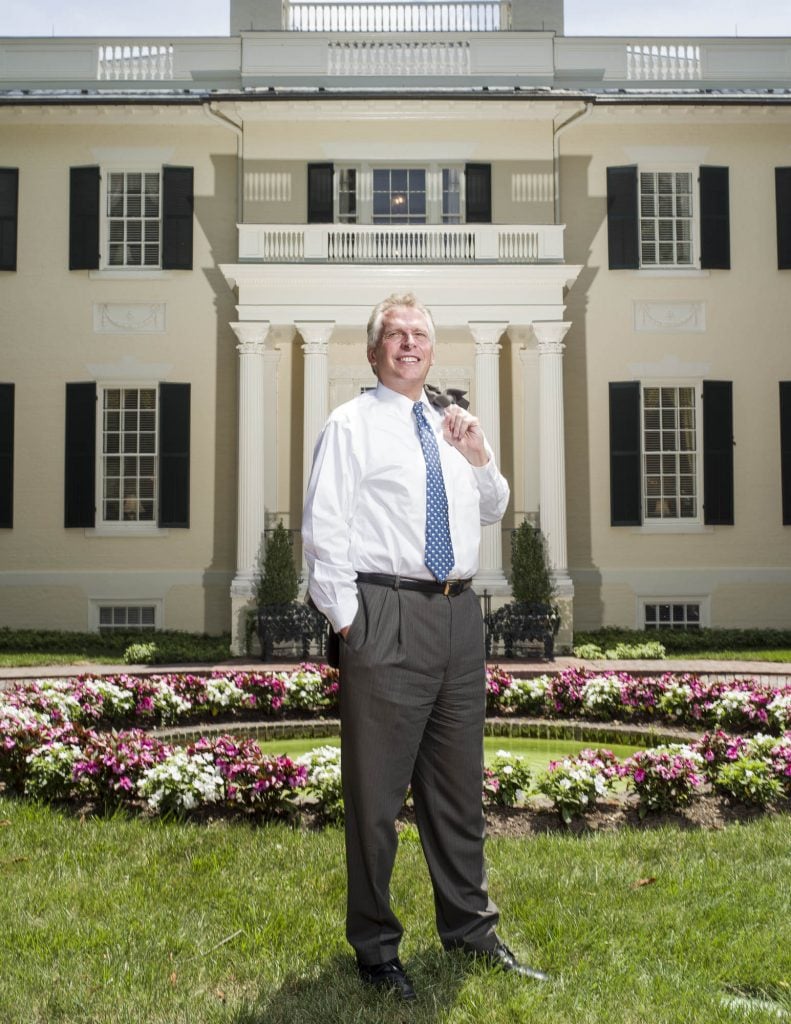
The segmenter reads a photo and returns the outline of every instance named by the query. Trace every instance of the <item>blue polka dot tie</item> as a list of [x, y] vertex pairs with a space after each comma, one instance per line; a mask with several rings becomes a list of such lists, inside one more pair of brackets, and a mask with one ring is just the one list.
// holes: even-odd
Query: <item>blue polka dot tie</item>
[[445, 582], [454, 564], [454, 556], [449, 526], [447, 497], [443, 478], [439, 452], [434, 432], [426, 417], [422, 403], [417, 402], [413, 408], [417, 422], [420, 441], [426, 465], [426, 533], [425, 564], [439, 582]]

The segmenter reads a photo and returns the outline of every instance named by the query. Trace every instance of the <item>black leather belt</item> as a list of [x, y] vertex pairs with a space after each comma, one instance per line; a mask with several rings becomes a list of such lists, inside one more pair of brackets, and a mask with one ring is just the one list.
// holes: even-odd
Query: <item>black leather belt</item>
[[468, 589], [472, 583], [472, 579], [450, 580], [444, 582], [416, 579], [394, 575], [361, 572], [357, 574], [357, 581], [397, 589], [412, 590], [429, 593], [438, 593], [447, 596], [456, 596]]

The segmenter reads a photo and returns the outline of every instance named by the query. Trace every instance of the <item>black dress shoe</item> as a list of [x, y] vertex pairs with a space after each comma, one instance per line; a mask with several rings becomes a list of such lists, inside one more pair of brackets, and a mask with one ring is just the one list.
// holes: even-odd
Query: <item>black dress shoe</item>
[[543, 972], [520, 962], [509, 948], [498, 938], [495, 947], [482, 949], [465, 944], [460, 947], [467, 953], [491, 967], [495, 968], [537, 981], [546, 982], [550, 980], [549, 976]]
[[406, 974], [400, 961], [397, 957], [382, 963], [374, 964], [365, 964], [358, 961], [358, 971], [362, 981], [375, 987], [394, 991], [403, 1001], [411, 1001], [416, 999], [416, 994], [410, 980]]

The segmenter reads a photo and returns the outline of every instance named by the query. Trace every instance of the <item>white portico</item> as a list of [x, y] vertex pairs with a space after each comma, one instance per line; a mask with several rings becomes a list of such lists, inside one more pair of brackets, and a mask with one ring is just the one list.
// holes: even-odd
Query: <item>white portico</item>
[[[564, 321], [564, 290], [574, 282], [580, 268], [563, 265], [357, 266], [270, 264], [235, 264], [220, 267], [230, 287], [236, 290], [238, 320], [231, 325], [239, 341], [238, 519], [236, 572], [231, 593], [234, 650], [240, 651], [244, 635], [244, 617], [251, 600], [257, 557], [268, 514], [279, 508], [274, 482], [265, 478], [277, 463], [276, 408], [271, 407], [288, 388], [301, 397], [302, 443], [298, 458], [304, 491], [315, 441], [330, 409], [372, 382], [363, 349], [366, 324], [372, 308], [391, 292], [414, 292], [431, 310], [437, 326], [437, 356], [430, 382], [443, 386], [459, 386], [470, 392], [471, 406], [499, 458], [501, 425], [500, 358], [503, 341], [514, 337], [537, 349], [536, 361], [538, 405], [522, 409], [520, 419], [525, 435], [538, 435], [538, 495], [514, 493], [515, 508], [534, 508], [547, 538], [550, 564], [566, 617], [571, 615], [572, 588], [566, 560], [566, 496], [563, 445], [562, 339], [570, 325]], [[503, 571], [502, 530], [499, 524], [484, 528], [477, 587], [503, 599], [510, 593]], [[301, 347], [304, 359], [292, 362], [302, 380], [280, 381], [277, 351], [290, 342]], [[474, 355], [466, 364], [442, 358], [446, 336], [468, 338]], [[333, 358], [333, 352], [350, 343], [361, 344], [359, 368]], [[532, 475], [525, 475], [524, 491], [529, 492]]]

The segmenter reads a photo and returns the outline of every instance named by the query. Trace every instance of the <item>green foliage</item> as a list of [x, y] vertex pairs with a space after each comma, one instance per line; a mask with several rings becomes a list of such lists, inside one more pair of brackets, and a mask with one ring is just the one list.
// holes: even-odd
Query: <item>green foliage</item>
[[554, 595], [548, 567], [545, 546], [541, 532], [526, 520], [512, 533], [512, 548], [511, 583], [514, 600], [520, 603], [535, 603], [550, 604]]
[[299, 586], [299, 577], [294, 561], [293, 548], [289, 532], [280, 520], [265, 543], [263, 557], [259, 556], [259, 574], [256, 584], [256, 602], [259, 607], [274, 605], [287, 604], [297, 599]]
[[156, 646], [154, 664], [212, 663], [228, 659], [230, 640], [228, 635], [212, 636], [175, 631], [158, 631], [154, 633], [116, 632], [105, 634], [47, 630], [12, 630], [0, 627], [0, 663], [8, 665], [32, 663], [42, 663], [41, 659], [49, 655], [60, 661], [65, 657], [72, 661], [121, 662], [128, 646], [152, 639]]
[[742, 803], [759, 807], [763, 807], [782, 796], [782, 784], [773, 772], [771, 763], [763, 758], [744, 756], [725, 764], [718, 770], [715, 781], [715, 788], [720, 792]]
[[124, 652], [123, 657], [124, 664], [154, 664], [156, 659], [157, 647], [154, 642], [139, 642], [130, 645]]
[[666, 650], [663, 644], [654, 640], [634, 644], [619, 642], [614, 647], [603, 650], [597, 644], [591, 643], [578, 644], [574, 646], [573, 652], [576, 657], [587, 660], [628, 660], [639, 659], [644, 660], [665, 658]]
[[716, 629], [680, 630], [671, 629], [653, 630], [633, 630], [612, 626], [593, 631], [575, 631], [575, 647], [584, 644], [595, 644], [603, 650], [615, 648], [618, 643], [634, 644], [661, 641], [668, 654], [691, 654], [714, 651], [738, 651], [791, 649], [791, 630], [763, 629]]

